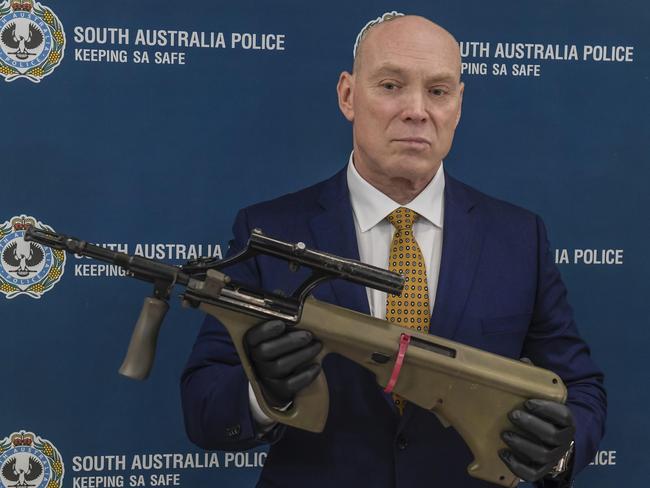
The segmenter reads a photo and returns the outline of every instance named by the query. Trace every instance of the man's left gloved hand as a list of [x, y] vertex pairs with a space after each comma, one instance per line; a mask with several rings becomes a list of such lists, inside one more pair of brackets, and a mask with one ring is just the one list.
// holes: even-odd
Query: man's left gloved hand
[[532, 399], [524, 402], [525, 410], [516, 409], [509, 413], [509, 418], [514, 425], [520, 429], [520, 433], [509, 431], [502, 432], [502, 438], [510, 449], [505, 449], [499, 452], [500, 457], [513, 473], [522, 479], [531, 482], [538, 481], [550, 472], [569, 449], [575, 433], [575, 425], [573, 417], [568, 407], [556, 402], [538, 399]]

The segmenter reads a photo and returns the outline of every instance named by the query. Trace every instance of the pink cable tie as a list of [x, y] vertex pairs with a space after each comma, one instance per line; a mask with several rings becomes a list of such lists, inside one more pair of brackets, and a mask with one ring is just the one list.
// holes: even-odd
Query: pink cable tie
[[397, 381], [402, 367], [406, 352], [408, 348], [411, 338], [409, 334], [402, 333], [400, 337], [400, 341], [398, 354], [395, 362], [391, 377], [387, 385], [383, 391], [387, 393], [391, 393]]

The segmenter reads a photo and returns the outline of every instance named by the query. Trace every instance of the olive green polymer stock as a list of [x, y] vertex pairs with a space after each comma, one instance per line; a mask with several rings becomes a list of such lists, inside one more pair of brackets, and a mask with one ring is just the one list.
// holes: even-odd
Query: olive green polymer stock
[[[507, 447], [500, 438], [501, 431], [514, 429], [506, 414], [530, 398], [546, 399], [565, 403], [567, 390], [559, 377], [550, 371], [431, 335], [420, 333], [394, 325], [389, 322], [310, 298], [305, 299], [301, 320], [296, 327], [309, 330], [322, 341], [324, 347], [317, 359], [320, 363], [328, 353], [337, 353], [374, 372], [378, 385], [385, 387], [390, 380], [402, 333], [412, 336], [394, 392], [419, 406], [436, 414], [444, 424], [454, 426], [474, 454], [474, 460], [467, 468], [471, 476], [506, 487], [516, 487], [520, 480], [499, 460], [498, 451]], [[231, 336], [257, 399], [263, 411], [277, 422], [314, 432], [322, 432], [328, 415], [329, 401], [326, 379], [322, 371], [313, 383], [298, 394], [290, 410], [279, 411], [270, 407], [265, 400], [243, 347], [245, 331], [260, 322], [258, 317], [204, 303], [199, 308], [223, 322]]]

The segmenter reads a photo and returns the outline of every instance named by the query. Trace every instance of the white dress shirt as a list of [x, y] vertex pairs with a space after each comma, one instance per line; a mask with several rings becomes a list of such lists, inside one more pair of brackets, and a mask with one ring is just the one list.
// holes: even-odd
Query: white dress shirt
[[[386, 218], [392, 211], [402, 206], [364, 180], [355, 169], [352, 152], [347, 169], [347, 178], [359, 251], [360, 261], [388, 270], [390, 247], [395, 229]], [[444, 173], [442, 162], [433, 180], [406, 206], [420, 215], [413, 226], [413, 234], [422, 252], [425, 262], [430, 306], [432, 312], [435, 301], [440, 265], [442, 246], [442, 235], [444, 215]], [[366, 287], [370, 313], [374, 317], [385, 319], [386, 311], [386, 293]], [[252, 415], [262, 433], [268, 430], [275, 424], [261, 409], [249, 383], [249, 399]]]
[[[352, 153], [347, 170], [347, 181], [349, 189], [359, 251], [360, 261], [388, 270], [390, 247], [395, 229], [386, 218], [390, 213], [401, 206], [407, 207], [420, 215], [413, 225], [413, 234], [423, 254], [426, 270], [431, 312], [434, 306], [440, 267], [444, 213], [444, 174], [442, 162], [433, 180], [409, 203], [402, 206], [374, 187], [360, 176], [354, 165]], [[371, 316], [384, 319], [386, 312], [386, 293], [370, 288], [366, 288]]]

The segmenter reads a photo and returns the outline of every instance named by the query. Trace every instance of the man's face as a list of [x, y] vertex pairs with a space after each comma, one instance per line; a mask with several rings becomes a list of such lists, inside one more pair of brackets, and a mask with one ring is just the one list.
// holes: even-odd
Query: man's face
[[435, 174], [441, 161], [450, 150], [455, 129], [460, 118], [463, 88], [460, 78], [460, 56], [456, 42], [446, 31], [420, 17], [404, 17], [378, 25], [369, 31], [360, 46], [354, 74], [343, 73], [339, 82], [339, 100], [341, 109], [348, 120], [352, 121], [355, 151], [355, 165], [361, 174], [372, 183], [400, 178], [415, 182], [429, 181]]

